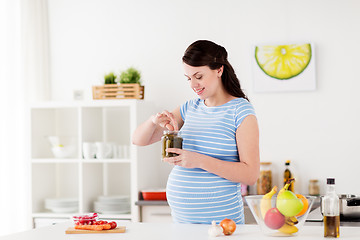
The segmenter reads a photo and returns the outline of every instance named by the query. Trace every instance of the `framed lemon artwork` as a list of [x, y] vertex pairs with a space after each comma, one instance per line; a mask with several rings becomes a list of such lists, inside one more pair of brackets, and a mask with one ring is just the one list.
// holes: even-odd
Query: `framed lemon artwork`
[[272, 45], [268, 44], [260, 45], [256, 45], [254, 49], [253, 74], [253, 84], [255, 92], [273, 92], [296, 91], [312, 91], [316, 90], [315, 65], [315, 56], [314, 45], [310, 43], [303, 43], [299, 44], [290, 44]]

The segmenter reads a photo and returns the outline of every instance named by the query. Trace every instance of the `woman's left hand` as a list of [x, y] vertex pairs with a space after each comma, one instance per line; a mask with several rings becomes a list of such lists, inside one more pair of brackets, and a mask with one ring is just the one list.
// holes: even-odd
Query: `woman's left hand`
[[170, 164], [180, 166], [186, 168], [199, 168], [200, 166], [200, 162], [201, 160], [203, 155], [198, 153], [181, 149], [175, 148], [169, 148], [165, 150], [168, 152], [179, 154], [179, 156], [173, 157], [163, 158], [163, 161], [167, 162]]

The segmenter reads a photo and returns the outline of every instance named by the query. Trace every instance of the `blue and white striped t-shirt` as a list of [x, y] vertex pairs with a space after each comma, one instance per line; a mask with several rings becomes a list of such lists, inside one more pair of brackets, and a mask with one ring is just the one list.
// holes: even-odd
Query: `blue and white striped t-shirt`
[[[192, 169], [175, 166], [170, 173], [167, 184], [167, 199], [172, 211], [173, 221], [183, 223], [199, 223], [210, 224], [214, 220], [218, 223], [225, 218], [233, 219], [238, 224], [244, 223], [243, 204], [241, 194], [241, 184], [230, 181], [215, 174], [211, 173], [199, 168], [192, 168]], [[183, 149], [200, 153], [225, 161], [240, 161], [236, 141], [236, 131], [245, 117], [249, 115], [255, 115], [253, 106], [246, 100], [242, 98], [238, 98], [230, 101], [223, 105], [214, 107], [207, 107], [202, 99], [196, 99], [188, 101], [180, 107], [181, 116], [184, 121], [184, 125], [181, 129], [181, 134], [183, 138]]]

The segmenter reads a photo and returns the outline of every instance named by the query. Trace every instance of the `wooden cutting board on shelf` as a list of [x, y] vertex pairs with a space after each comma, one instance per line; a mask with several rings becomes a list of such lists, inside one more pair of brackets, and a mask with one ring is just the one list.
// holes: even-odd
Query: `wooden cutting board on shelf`
[[126, 231], [126, 227], [124, 226], [118, 226], [117, 228], [113, 229], [97, 231], [91, 230], [85, 230], [75, 229], [74, 227], [70, 227], [64, 232], [67, 234], [94, 234], [113, 233], [124, 233]]

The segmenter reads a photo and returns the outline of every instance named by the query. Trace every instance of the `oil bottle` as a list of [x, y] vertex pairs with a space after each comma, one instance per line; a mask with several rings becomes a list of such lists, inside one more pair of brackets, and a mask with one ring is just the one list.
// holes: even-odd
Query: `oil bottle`
[[337, 238], [340, 236], [340, 213], [339, 198], [335, 191], [335, 179], [333, 178], [327, 178], [326, 194], [321, 201], [323, 214], [324, 218], [323, 223], [324, 221], [324, 237]]
[[[294, 178], [293, 174], [290, 167], [290, 160], [287, 160], [285, 163], [284, 179], [284, 183], [283, 185], [285, 186], [287, 181], [292, 178]], [[289, 190], [293, 192], [294, 192], [294, 180], [290, 185], [288, 189]]]

